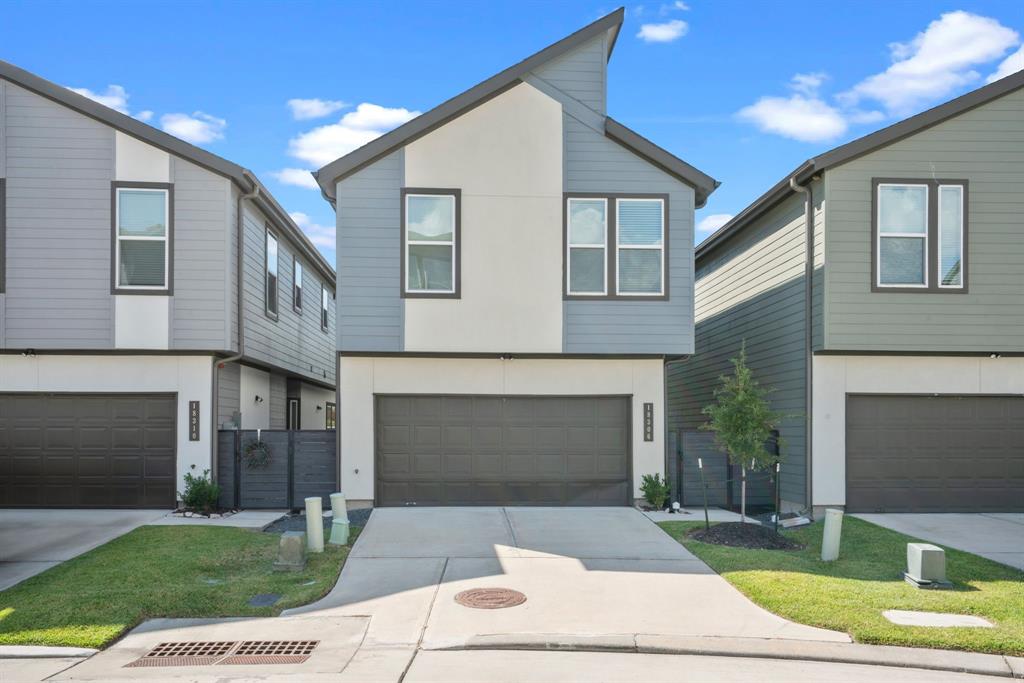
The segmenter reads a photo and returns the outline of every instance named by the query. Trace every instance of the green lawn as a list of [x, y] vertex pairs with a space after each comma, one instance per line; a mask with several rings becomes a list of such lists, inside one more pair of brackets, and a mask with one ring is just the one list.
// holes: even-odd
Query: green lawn
[[[917, 540], [849, 516], [843, 522], [840, 558], [831, 564], [820, 561], [822, 523], [785, 533], [807, 545], [800, 551], [752, 550], [711, 545], [688, 538], [685, 534], [703, 524], [696, 522], [665, 522], [658, 525], [759, 605], [791, 621], [850, 633], [857, 642], [963, 650], [1024, 656], [1024, 572], [967, 553], [947, 548], [947, 577], [955, 583], [952, 590], [922, 590], [907, 584], [900, 575], [905, 568], [905, 543]], [[881, 615], [886, 609], [918, 610], [976, 615], [991, 621], [996, 628], [937, 628], [894, 626]]]
[[[281, 536], [257, 531], [222, 527], [182, 526], [144, 526], [0, 593], [0, 645], [38, 644], [89, 647], [102, 647], [147, 618], [168, 617], [272, 616], [287, 608], [309, 603], [326, 594], [333, 586], [351, 547], [325, 545], [325, 553], [310, 555], [306, 569], [300, 573], [271, 571]], [[246, 605], [249, 598], [261, 593], [279, 593], [284, 597], [273, 607], [256, 608]], [[354, 542], [359, 530], [354, 528], [350, 543]]]

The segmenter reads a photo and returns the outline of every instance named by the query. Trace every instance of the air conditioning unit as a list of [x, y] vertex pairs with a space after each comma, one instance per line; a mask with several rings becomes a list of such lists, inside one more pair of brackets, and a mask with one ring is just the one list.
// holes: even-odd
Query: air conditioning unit
[[946, 566], [944, 550], [937, 546], [925, 543], [907, 543], [907, 570], [904, 574], [906, 581], [920, 588], [949, 588], [953, 584], [946, 579]]

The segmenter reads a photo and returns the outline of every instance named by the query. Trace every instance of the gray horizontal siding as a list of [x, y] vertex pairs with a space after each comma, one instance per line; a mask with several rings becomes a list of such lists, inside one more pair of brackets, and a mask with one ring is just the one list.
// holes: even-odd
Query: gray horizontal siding
[[649, 193], [665, 193], [669, 195], [669, 252], [668, 257], [669, 299], [662, 301], [565, 301], [564, 306], [564, 351], [568, 353], [617, 353], [688, 354], [693, 352], [693, 237], [694, 193], [692, 189], [569, 115], [564, 114], [565, 153], [565, 187], [568, 192]]
[[236, 363], [230, 363], [218, 370], [218, 414], [217, 423], [219, 428], [227, 422], [232, 421], [235, 413], [240, 411], [240, 366]]
[[337, 188], [337, 270], [338, 274], [337, 319], [337, 349], [345, 351], [403, 351], [403, 309], [400, 294], [400, 192], [404, 179], [403, 154], [400, 150], [371, 164], [341, 181]]
[[285, 376], [277, 373], [271, 373], [269, 379], [270, 391], [269, 402], [270, 424], [270, 429], [285, 429], [287, 425], [287, 420], [286, 416], [287, 408], [287, 381]]
[[[826, 244], [825, 349], [843, 350], [949, 352], [1021, 351], [1024, 334], [1024, 235], [1020, 221], [1024, 211], [1024, 91], [1020, 90], [826, 172], [828, 214]], [[875, 177], [963, 179], [969, 180], [968, 294], [925, 293], [921, 294], [871, 293], [871, 179]]]
[[101, 349], [113, 347], [113, 299], [110, 295], [110, 183], [114, 176], [114, 130], [6, 81], [0, 81], [4, 90], [3, 153], [6, 168], [7, 202], [6, 288], [2, 347]]
[[560, 90], [603, 115], [606, 110], [606, 37], [602, 35], [555, 59], [538, 68], [534, 73]]

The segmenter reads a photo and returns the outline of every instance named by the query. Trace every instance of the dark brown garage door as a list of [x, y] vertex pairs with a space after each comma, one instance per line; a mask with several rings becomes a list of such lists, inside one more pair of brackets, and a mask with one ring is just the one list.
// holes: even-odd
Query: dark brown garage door
[[388, 396], [376, 398], [376, 457], [377, 497], [378, 505], [624, 505], [630, 503], [630, 400], [626, 397]]
[[150, 508], [171, 508], [175, 501], [175, 444], [176, 404], [174, 395], [0, 394], [0, 506], [15, 507]]
[[848, 510], [856, 512], [967, 512], [1024, 510], [1024, 398], [995, 396], [942, 396], [848, 395], [847, 400], [846, 465]]

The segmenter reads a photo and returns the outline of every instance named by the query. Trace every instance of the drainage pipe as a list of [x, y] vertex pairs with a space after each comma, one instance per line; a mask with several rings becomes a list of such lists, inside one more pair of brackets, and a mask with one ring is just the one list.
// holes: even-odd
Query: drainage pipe
[[790, 189], [804, 195], [805, 203], [805, 309], [804, 313], [805, 351], [805, 464], [806, 480], [805, 485], [806, 505], [813, 519], [813, 459], [812, 455], [813, 419], [813, 324], [812, 319], [813, 309], [814, 241], [814, 220], [813, 197], [809, 179], [807, 187], [797, 183], [797, 176], [789, 178]]

